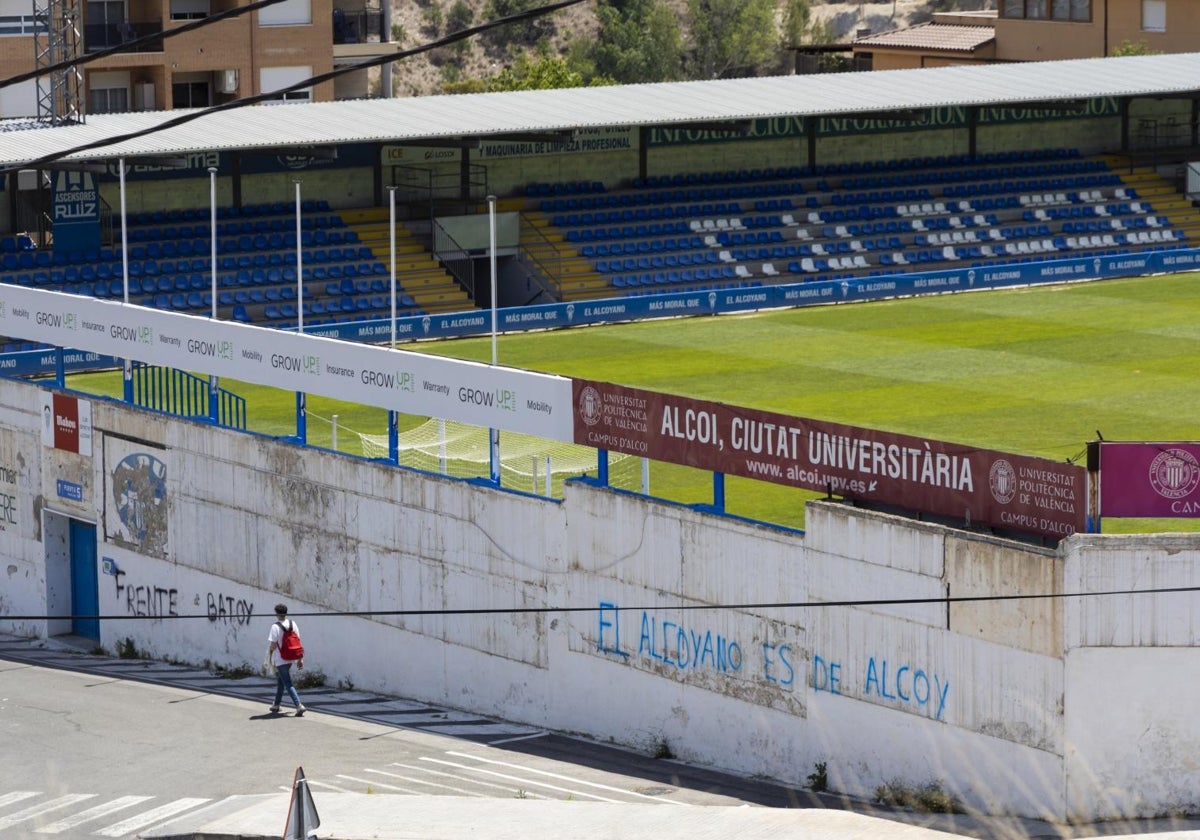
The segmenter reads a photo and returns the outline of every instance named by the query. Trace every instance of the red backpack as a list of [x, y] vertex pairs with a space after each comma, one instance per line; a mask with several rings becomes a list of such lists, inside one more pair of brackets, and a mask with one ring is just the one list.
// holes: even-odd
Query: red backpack
[[286, 661], [301, 660], [304, 656], [304, 649], [298, 633], [295, 629], [295, 625], [291, 621], [286, 628], [281, 621], [276, 624], [281, 628], [282, 634], [279, 644], [280, 657]]

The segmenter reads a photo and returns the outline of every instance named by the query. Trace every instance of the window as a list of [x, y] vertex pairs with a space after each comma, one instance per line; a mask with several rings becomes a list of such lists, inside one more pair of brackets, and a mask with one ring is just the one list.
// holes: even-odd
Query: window
[[36, 34], [38, 30], [32, 10], [32, 4], [19, 0], [0, 0], [0, 36], [27, 36]]
[[102, 88], [98, 89], [92, 88], [88, 94], [88, 113], [95, 114], [129, 112], [129, 92], [127, 88]]
[[1166, 32], [1166, 0], [1142, 0], [1142, 30], [1150, 32]]
[[1092, 0], [1000, 0], [1000, 17], [1008, 19], [1026, 19], [1085, 22], [1090, 21]]
[[[262, 94], [267, 94], [306, 80], [312, 76], [312, 67], [278, 67], [276, 68], [263, 68], [260, 72], [260, 86]], [[263, 100], [263, 104], [275, 104], [296, 101], [310, 101], [312, 97], [312, 88], [307, 88], [278, 94], [274, 99]]]
[[207, 81], [181, 81], [177, 80], [172, 83], [172, 102], [173, 108], [194, 108], [207, 107], [212, 104], [209, 90], [210, 86]]
[[307, 25], [312, 23], [310, 0], [281, 0], [283, 1], [259, 10], [259, 25], [264, 26]]
[[86, 2], [84, 37], [87, 50], [97, 50], [117, 46], [130, 39], [126, 18], [124, 0], [98, 0], [94, 2]]
[[131, 109], [130, 98], [131, 79], [128, 71], [93, 71], [86, 74], [87, 98], [87, 112], [91, 114], [127, 112]]
[[202, 19], [210, 15], [210, 5], [209, 0], [171, 0], [170, 7], [170, 16], [172, 20]]

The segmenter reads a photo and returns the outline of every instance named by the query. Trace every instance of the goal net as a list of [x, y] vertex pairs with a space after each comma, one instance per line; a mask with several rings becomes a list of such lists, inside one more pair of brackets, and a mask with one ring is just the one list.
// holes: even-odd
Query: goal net
[[[597, 473], [597, 449], [511, 432], [500, 432], [500, 466], [502, 487], [561, 498], [563, 479], [586, 475], [594, 477]], [[489, 432], [487, 428], [431, 419], [420, 426], [399, 433], [399, 465], [460, 478], [490, 478], [490, 455]], [[642, 488], [642, 459], [618, 453], [609, 453], [609, 486], [638, 491]], [[361, 441], [363, 456], [374, 459], [388, 458], [388, 436], [357, 433]]]

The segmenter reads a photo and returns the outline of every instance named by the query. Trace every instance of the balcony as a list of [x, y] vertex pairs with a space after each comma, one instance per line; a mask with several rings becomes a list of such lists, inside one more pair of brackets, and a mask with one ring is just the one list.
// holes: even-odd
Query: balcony
[[[142, 22], [120, 21], [119, 22], [86, 24], [84, 28], [85, 48], [88, 53], [128, 44], [142, 37], [150, 35], [161, 35], [163, 31], [162, 21], [146, 21]], [[150, 41], [119, 51], [144, 53], [164, 51], [161, 38], [156, 38]]]
[[333, 44], [351, 44], [373, 42], [381, 42], [382, 16], [381, 10], [363, 7], [358, 9], [333, 9]]

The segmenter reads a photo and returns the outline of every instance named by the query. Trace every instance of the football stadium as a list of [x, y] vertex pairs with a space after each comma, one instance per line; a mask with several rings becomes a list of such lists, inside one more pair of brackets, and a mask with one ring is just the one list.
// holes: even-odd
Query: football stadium
[[[867, 396], [812, 416], [745, 369], [705, 387], [706, 367], [632, 349], [604, 360], [556, 339], [611, 330], [665, 331], [693, 321], [721, 325], [711, 350], [745, 332], [783, 358], [794, 313], [875, 313], [859, 335], [881, 343], [884, 322], [950, 317], [928, 302], [992, 300], [1016, 290], [1148, 287], [1195, 303], [1180, 273], [1196, 269], [1200, 216], [1188, 193], [1199, 128], [1200, 54], [506, 93], [102, 115], [69, 126], [10, 125], [0, 135], [7, 199], [0, 217], [0, 549], [6, 565], [0, 631], [33, 638], [70, 634], [178, 660], [239, 666], [259, 658], [258, 618], [282, 595], [324, 651], [327, 678], [797, 785], [823, 766], [831, 790], [868, 798], [881, 784], [938, 785], [964, 810], [1070, 822], [1196, 812], [1198, 726], [1177, 700], [1195, 681], [1197, 544], [1187, 524], [1200, 508], [1200, 453], [1187, 424], [1139, 426], [1140, 391], [1117, 441], [1092, 433], [1044, 448], [993, 435], [985, 404], [975, 429], [914, 414], [900, 424], [873, 421]], [[917, 395], [919, 362], [897, 350], [875, 375], [902, 400]], [[1189, 126], [1190, 141], [1180, 148], [1137, 149], [1135, 126], [1146, 119]], [[1106, 533], [1106, 519], [1153, 521], [1137, 533]], [[1183, 322], [1156, 331], [1187, 345], [1195, 331]], [[850, 371], [849, 343], [822, 364]], [[1077, 297], [1077, 321], [1098, 313]], [[1026, 315], [1051, 308], [1027, 296]], [[1133, 304], [1110, 317], [1133, 324]], [[1004, 388], [1021, 393], [1021, 368]]]

